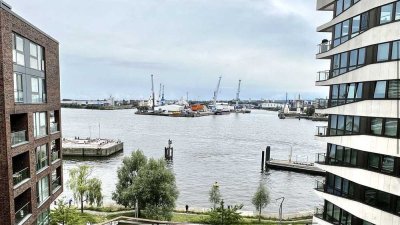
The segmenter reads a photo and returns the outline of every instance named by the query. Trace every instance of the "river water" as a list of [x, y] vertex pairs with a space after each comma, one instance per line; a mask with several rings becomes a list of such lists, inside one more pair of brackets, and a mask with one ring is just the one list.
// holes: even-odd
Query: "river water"
[[[176, 207], [183, 207], [187, 204], [192, 208], [209, 208], [208, 191], [214, 182], [218, 181], [224, 201], [229, 205], [244, 204], [243, 210], [252, 211], [251, 199], [260, 181], [265, 182], [269, 190], [272, 201], [265, 211], [270, 212], [278, 212], [279, 203], [274, 200], [280, 197], [285, 197], [284, 206], [284, 213], [291, 213], [310, 210], [323, 202], [313, 191], [315, 179], [322, 179], [320, 177], [284, 171], [278, 171], [260, 172], [261, 152], [267, 145], [271, 145], [271, 157], [278, 159], [287, 159], [292, 145], [293, 151], [293, 160], [313, 162], [316, 153], [325, 151], [325, 144], [314, 139], [315, 126], [326, 124], [322, 122], [314, 122], [307, 120], [288, 119], [282, 120], [278, 119], [277, 113], [258, 110], [253, 110], [251, 114], [235, 114], [194, 118], [177, 118], [137, 115], [131, 110], [102, 111], [98, 110], [70, 109], [62, 108], [62, 127], [63, 137], [97, 137], [119, 139], [124, 142], [124, 152], [105, 159], [64, 159], [64, 183], [67, 183], [69, 169], [81, 164], [92, 165], [95, 171], [94, 175], [102, 180], [104, 199], [104, 203], [112, 203], [111, 194], [114, 190], [117, 179], [116, 172], [124, 156], [129, 155], [133, 150], [140, 149], [149, 157], [159, 158], [163, 156], [168, 139], [173, 140], [174, 156], [172, 168], [176, 176], [177, 185], [180, 192]], [[65, 195], [69, 198], [71, 194], [65, 185]]]

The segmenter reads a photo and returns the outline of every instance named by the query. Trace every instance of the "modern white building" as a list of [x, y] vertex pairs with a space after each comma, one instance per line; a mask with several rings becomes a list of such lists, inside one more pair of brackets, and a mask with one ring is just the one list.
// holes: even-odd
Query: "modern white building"
[[350, 225], [400, 225], [400, 195], [399, 110], [400, 89], [399, 74], [400, 30], [400, 0], [317, 0], [317, 10], [333, 12], [333, 19], [317, 28], [317, 32], [327, 32], [333, 36], [331, 41], [323, 40], [318, 49], [317, 59], [330, 60], [330, 68], [317, 74], [316, 86], [329, 86], [329, 95], [328, 108], [315, 110], [317, 113], [329, 115], [328, 127], [318, 127], [317, 139], [327, 143], [325, 153], [318, 154], [316, 165], [327, 172], [324, 181], [316, 181], [316, 193], [325, 200], [322, 206], [316, 212], [312, 222], [322, 225], [331, 224]]

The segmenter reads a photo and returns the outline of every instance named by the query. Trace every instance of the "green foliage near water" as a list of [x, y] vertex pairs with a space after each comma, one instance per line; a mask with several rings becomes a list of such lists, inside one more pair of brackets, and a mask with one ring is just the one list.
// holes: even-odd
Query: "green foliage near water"
[[221, 201], [222, 196], [220, 192], [218, 183], [216, 181], [211, 188], [209, 192], [209, 200], [213, 205], [214, 210], [216, 207]]
[[124, 158], [122, 166], [117, 170], [118, 177], [118, 181], [116, 185], [116, 190], [112, 195], [113, 200], [127, 207], [134, 207], [137, 199], [138, 202], [139, 210], [143, 210], [144, 217], [159, 220], [170, 220], [172, 217], [172, 213], [175, 207], [175, 203], [178, 196], [178, 190], [176, 184], [174, 173], [168, 168], [166, 162], [162, 159], [157, 160], [150, 158], [149, 161], [139, 149], [131, 154], [131, 156]]
[[70, 179], [68, 183], [69, 187], [73, 193], [74, 200], [81, 203], [81, 213], [83, 213], [83, 204], [85, 201], [92, 205], [96, 204], [97, 206], [101, 206], [103, 198], [101, 185], [101, 181], [97, 178], [91, 178], [92, 170], [90, 166], [85, 165], [81, 165], [81, 166], [74, 168], [69, 171]]
[[260, 222], [261, 220], [261, 213], [262, 209], [266, 207], [270, 202], [270, 198], [268, 190], [266, 188], [262, 182], [261, 181], [252, 199], [252, 204], [255, 206], [256, 210], [259, 212], [258, 216]]
[[242, 209], [243, 205], [234, 205], [236, 206], [226, 208], [224, 205], [224, 201], [222, 199], [219, 206], [215, 208], [213, 208], [209, 214], [209, 218], [207, 222], [210, 224], [217, 225], [222, 225], [239, 224], [243, 218], [238, 210]]

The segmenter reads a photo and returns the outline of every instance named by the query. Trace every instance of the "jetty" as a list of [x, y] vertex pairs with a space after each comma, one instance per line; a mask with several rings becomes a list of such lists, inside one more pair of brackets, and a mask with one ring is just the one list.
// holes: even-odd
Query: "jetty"
[[96, 138], [98, 139], [85, 138], [87, 139], [81, 139], [78, 137], [71, 139], [63, 138], [62, 144], [63, 152], [63, 156], [68, 156], [91, 157], [106, 157], [114, 154], [118, 152], [123, 151], [123, 144], [120, 140], [104, 139]]
[[315, 166], [314, 167], [314, 163], [296, 162], [291, 162], [287, 160], [268, 160], [270, 161], [266, 161], [266, 168], [268, 168], [280, 170], [284, 170], [297, 172], [315, 175], [319, 175], [323, 176], [325, 175], [325, 171]]

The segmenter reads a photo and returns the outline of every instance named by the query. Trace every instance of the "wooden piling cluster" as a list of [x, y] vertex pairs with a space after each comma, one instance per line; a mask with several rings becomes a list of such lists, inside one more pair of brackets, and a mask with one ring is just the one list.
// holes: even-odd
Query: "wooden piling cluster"
[[165, 160], [173, 160], [173, 147], [171, 147], [172, 143], [172, 140], [168, 140], [168, 147], [165, 147]]
[[262, 151], [261, 167], [261, 171], [264, 171], [264, 167], [266, 171], [267, 167], [267, 163], [270, 159], [270, 146], [267, 146], [265, 151]]

